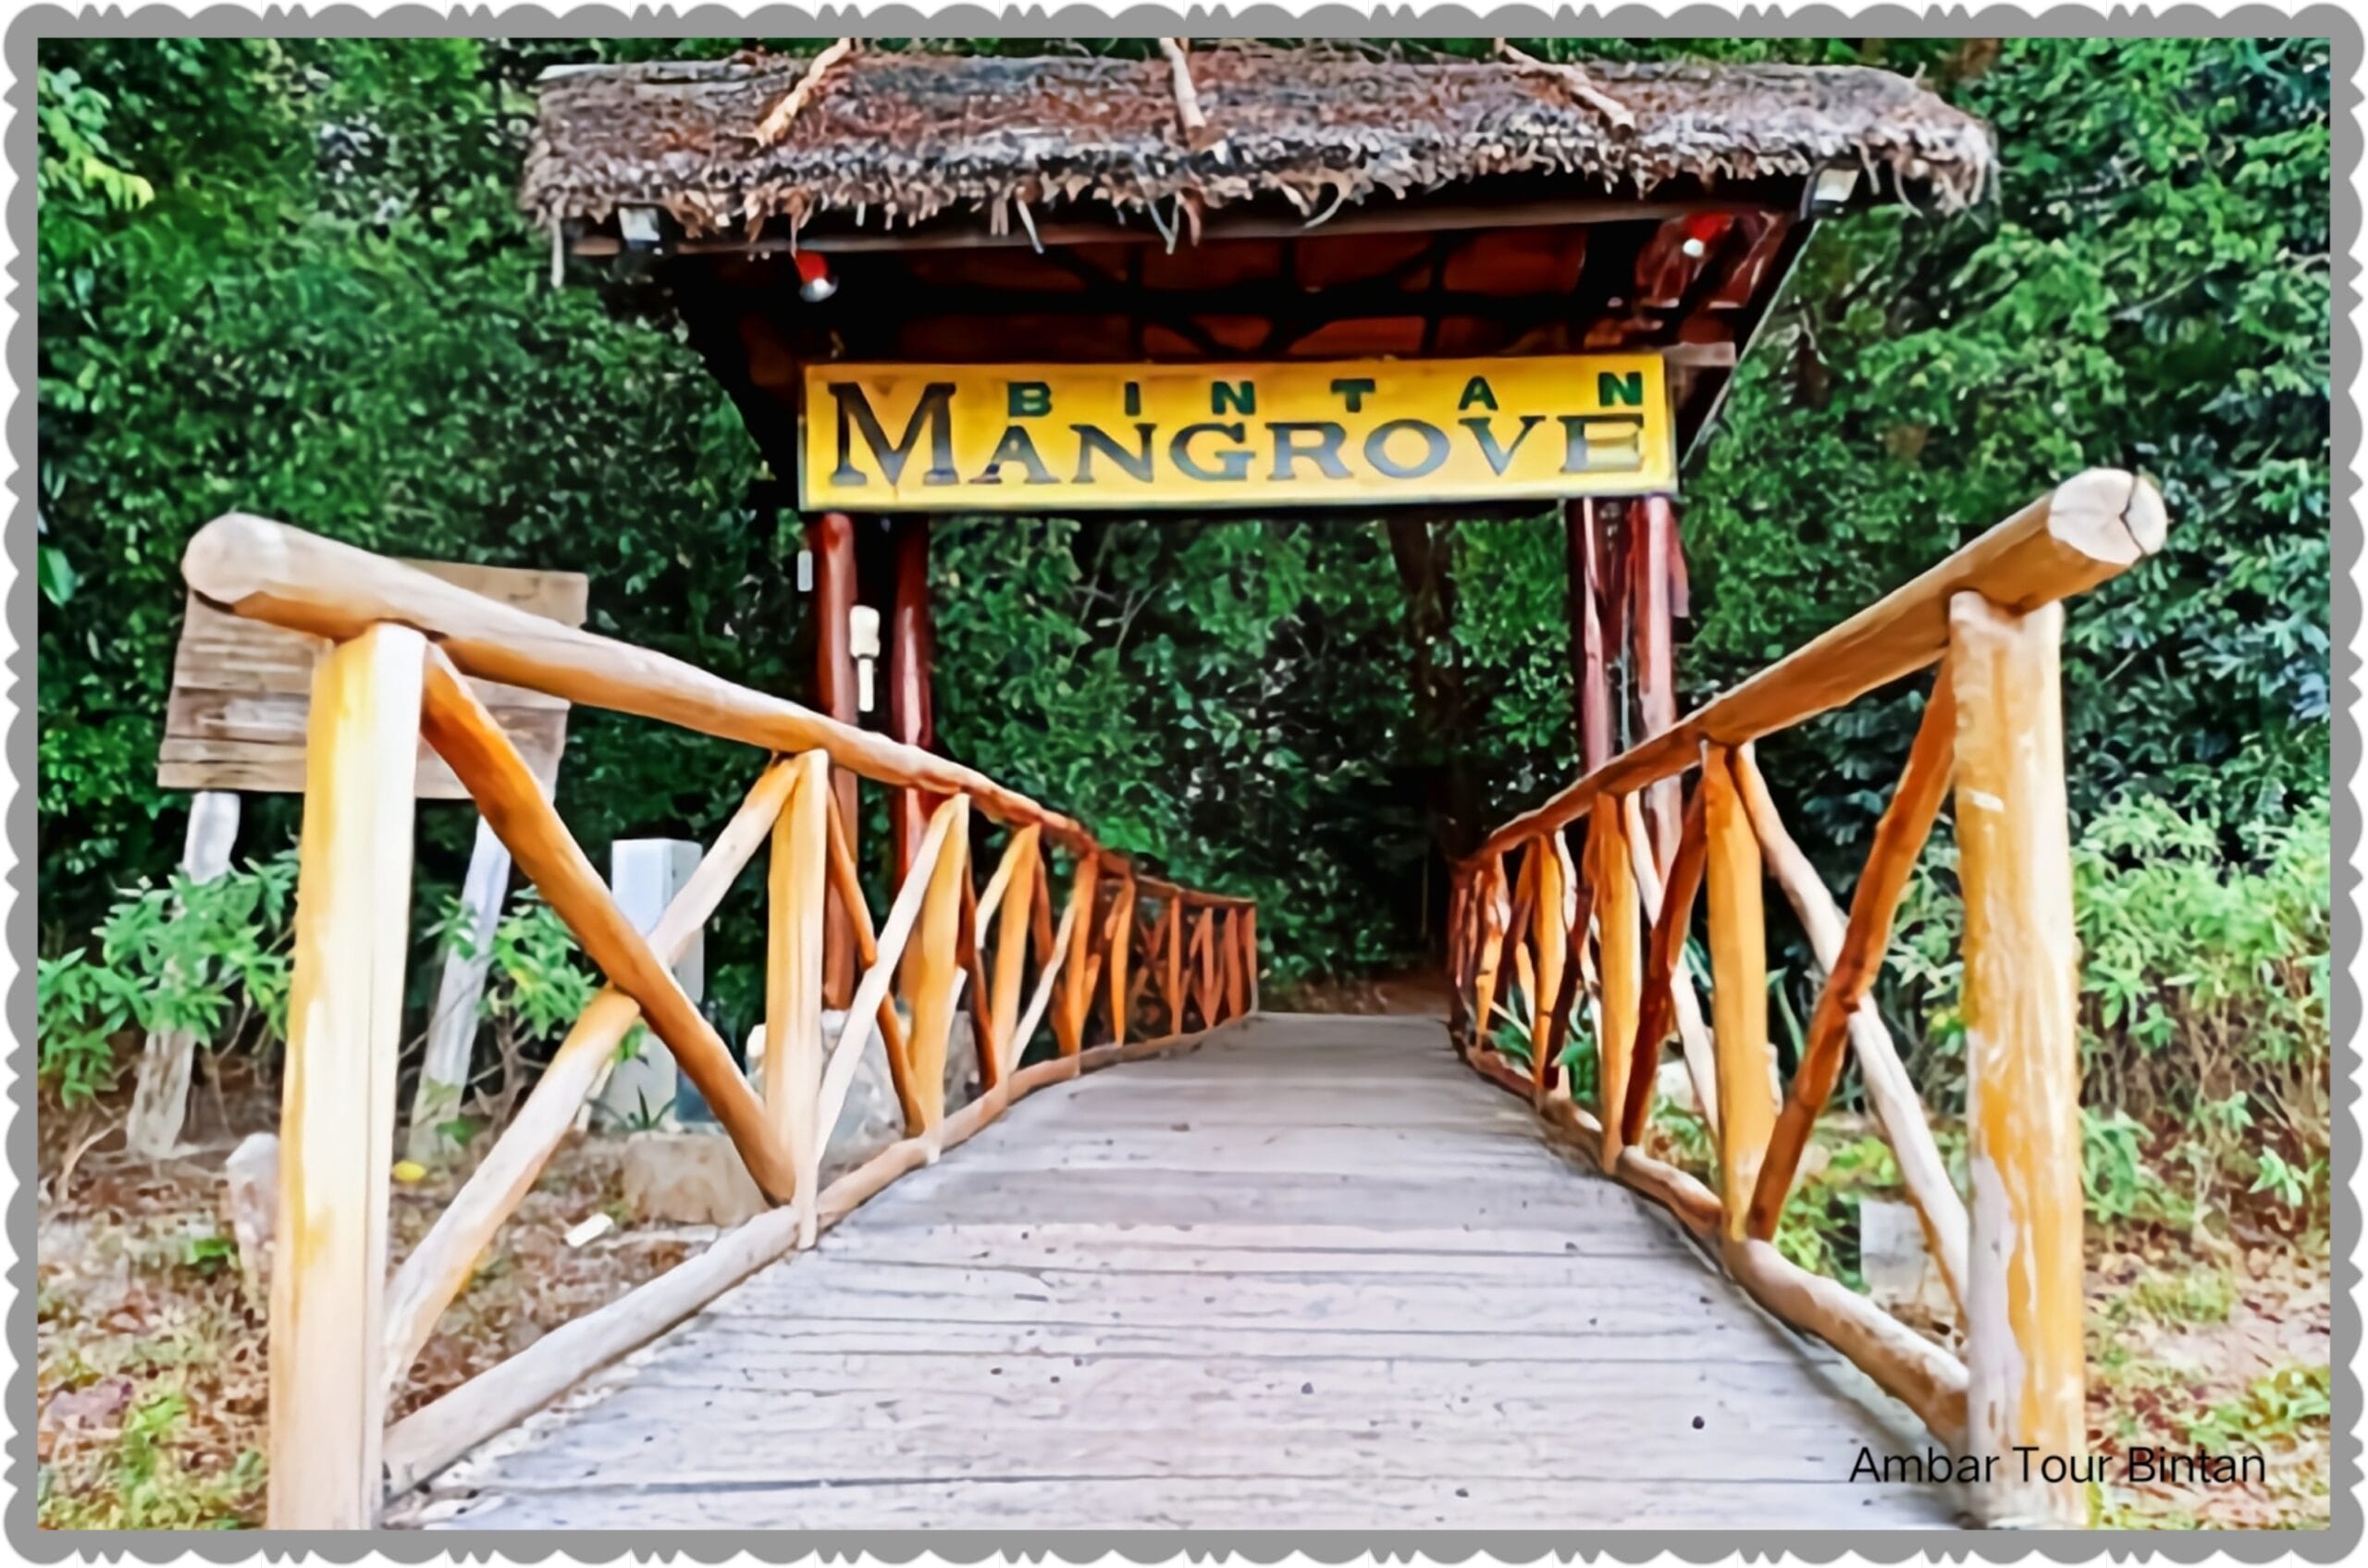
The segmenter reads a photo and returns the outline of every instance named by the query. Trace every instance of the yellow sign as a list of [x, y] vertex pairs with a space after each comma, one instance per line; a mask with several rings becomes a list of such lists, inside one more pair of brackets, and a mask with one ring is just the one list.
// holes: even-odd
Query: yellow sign
[[1612, 354], [1530, 358], [1211, 365], [938, 365], [816, 364], [806, 368], [801, 488], [805, 510], [1033, 512], [1119, 508], [1277, 506], [1644, 494], [1674, 488], [1674, 439], [1661, 359], [1656, 354]]

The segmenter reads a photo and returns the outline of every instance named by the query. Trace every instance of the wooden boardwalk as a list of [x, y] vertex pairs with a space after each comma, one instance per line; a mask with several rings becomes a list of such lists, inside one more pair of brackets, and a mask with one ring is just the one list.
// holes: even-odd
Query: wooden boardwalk
[[1265, 1016], [1227, 1031], [1198, 1052], [1128, 1064], [1040, 1093], [937, 1165], [894, 1183], [806, 1254], [761, 1272], [682, 1327], [442, 1475], [397, 1516], [448, 1528], [1283, 1528], [1901, 1527], [1951, 1525], [1950, 1502], [1920, 1488], [1849, 1482], [1861, 1442], [1881, 1454], [1925, 1448], [1922, 1432], [1854, 1396], [1855, 1371], [1775, 1326], [1703, 1261], [1676, 1226], [1644, 1200], [1544, 1144], [1526, 1108], [1459, 1065], [1434, 1020]]

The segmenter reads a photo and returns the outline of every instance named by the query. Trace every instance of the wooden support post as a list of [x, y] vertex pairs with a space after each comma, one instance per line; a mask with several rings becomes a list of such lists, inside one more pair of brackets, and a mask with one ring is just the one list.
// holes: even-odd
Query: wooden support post
[[[1031, 826], [1020, 829], [1006, 848], [1005, 859], [1012, 869], [997, 915], [999, 921], [994, 947], [992, 1008], [995, 1035], [990, 1044], [996, 1062], [995, 1082], [1014, 1070], [1026, 1042], [1016, 1037], [1021, 990], [1038, 875], [1037, 867], [1041, 831]], [[982, 1068], [988, 1054], [988, 1046], [980, 1047]]]
[[[1632, 840], [1629, 859], [1639, 880], [1642, 904], [1651, 920], [1651, 932], [1632, 1065], [1621, 1115], [1623, 1135], [1632, 1143], [1641, 1139], [1650, 1115], [1662, 1043], [1672, 1026], [1680, 1023], [1681, 1001], [1692, 1002], [1692, 983], [1684, 955], [1705, 869], [1707, 850], [1703, 819], [1703, 795], [1697, 791], [1683, 821], [1678, 851], [1670, 865], [1668, 882], [1657, 889], [1647, 878], [1649, 859]], [[1714, 1125], [1715, 1070], [1696, 1086], [1706, 1123]], [[1622, 814], [1633, 833], [1641, 822], [1641, 812]], [[1606, 1102], [1607, 1122], [1613, 1108]]]
[[1122, 1044], [1126, 1042], [1128, 1007], [1128, 982], [1129, 960], [1132, 953], [1136, 884], [1132, 874], [1123, 874], [1118, 883], [1112, 918], [1106, 980], [1113, 1043]]
[[280, 1148], [269, 1343], [268, 1525], [275, 1529], [364, 1529], [376, 1525], [382, 1498], [383, 1315], [398, 1054], [401, 1048], [425, 637], [412, 628], [382, 624], [328, 650], [317, 663], [311, 693]]
[[1565, 503], [1566, 561], [1575, 719], [1584, 770], [1590, 774], [1610, 759], [1613, 749], [1612, 704], [1601, 614], [1601, 569], [1598, 530], [1594, 500], [1573, 500]]
[[[201, 1043], [193, 1031], [170, 1031], [149, 1034], [144, 1043], [132, 1103], [125, 1126], [125, 1145], [129, 1152], [154, 1160], [168, 1157], [179, 1144], [196, 1051]], [[181, 869], [193, 883], [207, 883], [228, 871], [240, 817], [240, 798], [235, 792], [208, 790], [192, 796]]]
[[1170, 1014], [1169, 1031], [1174, 1034], [1184, 1033], [1187, 995], [1184, 974], [1185, 945], [1183, 896], [1178, 893], [1169, 895], [1163, 920], [1165, 934], [1165, 971], [1164, 989]]
[[1074, 914], [1064, 956], [1060, 1002], [1054, 1013], [1054, 1032], [1062, 1056], [1075, 1056], [1081, 1047], [1082, 1030], [1092, 1004], [1089, 957], [1094, 939], [1098, 866], [1097, 858], [1090, 852], [1079, 855], [1075, 868], [1069, 903]]
[[[620, 839], [611, 844], [610, 889], [620, 911], [638, 932], [651, 933], [700, 864], [703, 850], [695, 841], [662, 839]], [[630, 1056], [615, 1060], [605, 1072], [594, 1097], [611, 1128], [676, 1124], [682, 1078], [672, 1054], [646, 1029]], [[685, 996], [696, 1005], [704, 993], [703, 933], [694, 933], [679, 957], [667, 965]]]
[[1259, 953], [1256, 932], [1256, 906], [1251, 905], [1243, 907], [1241, 913], [1242, 941], [1248, 988], [1247, 1009], [1253, 1014], [1259, 1009]]
[[[894, 739], [925, 752], [934, 748], [932, 702], [933, 632], [929, 586], [930, 522], [926, 516], [896, 519], [894, 594], [890, 628], [890, 728]], [[901, 884], [936, 801], [919, 790], [899, 788], [891, 799], [897, 883]]]
[[1957, 722], [1945, 664], [1929, 702], [1900, 782], [1878, 825], [1854, 896], [1845, 937], [1817, 1003], [1790, 1091], [1776, 1123], [1747, 1219], [1747, 1231], [1755, 1240], [1772, 1240], [1803, 1153], [1841, 1076], [1849, 1018], [1864, 1005], [1888, 947], [1897, 907], [1948, 791]]
[[1531, 921], [1535, 952], [1536, 997], [1530, 1021], [1533, 1094], [1541, 1097], [1553, 1080], [1554, 1064], [1550, 1058], [1559, 1043], [1552, 1039], [1554, 1018], [1561, 993], [1570, 944], [1569, 930], [1568, 889], [1557, 835], [1548, 834], [1532, 848], [1529, 858], [1535, 866]]
[[1478, 906], [1474, 926], [1475, 944], [1474, 1045], [1487, 1046], [1494, 1038], [1493, 1013], [1506, 929], [1510, 915], [1505, 888], [1506, 879], [1502, 855], [1491, 856], [1482, 866], [1475, 882], [1474, 895]]
[[961, 883], [968, 879], [968, 799], [956, 796], [938, 809], [952, 812], [945, 842], [931, 869], [915, 941], [908, 947], [906, 1003], [913, 1021], [910, 1035], [913, 1077], [924, 1115], [923, 1135], [934, 1130], [944, 1117], [945, 1064], [957, 982], [961, 969], [958, 951]]
[[1597, 930], [1597, 960], [1600, 1001], [1597, 1100], [1602, 1125], [1601, 1163], [1606, 1172], [1614, 1169], [1625, 1142], [1622, 1117], [1634, 1046], [1643, 982], [1643, 937], [1640, 905], [1622, 815], [1614, 800], [1590, 814], [1588, 850], [1591, 857], [1592, 909]]
[[2084, 1489], [2076, 1482], [2023, 1481], [2019, 1447], [2069, 1459], [2085, 1449], [2082, 1238], [2084, 1206], [2077, 1019], [2078, 985], [2059, 685], [2060, 605], [2016, 614], [1968, 592], [1951, 601], [1948, 674], [1956, 698], [1955, 821], [1965, 911], [1963, 1005], [1968, 1089], [1971, 1251], [1966, 1316], [1968, 1452], [1997, 1460], [1993, 1480], [1976, 1488], [1977, 1507], [1992, 1525], [2067, 1527], [2087, 1523]]
[[[820, 1160], [830, 1128], [819, 1125], [823, 1062], [821, 1031], [824, 917], [828, 872], [831, 771], [827, 755], [814, 750], [797, 759], [798, 780], [786, 808], [775, 821], [767, 882], [766, 1043], [763, 1093], [767, 1123], [794, 1167], [800, 1247], [811, 1246], [816, 1233]], [[848, 1019], [842, 1029], [857, 1027]]]
[[[808, 521], [806, 540], [816, 568], [812, 611], [817, 625], [815, 706], [832, 719], [852, 727], [859, 725], [856, 668], [850, 637], [851, 619], [857, 598], [857, 576], [853, 523], [844, 512], [824, 512]], [[834, 887], [830, 895], [825, 931], [824, 996], [827, 1006], [845, 1009], [852, 997], [857, 971], [851, 913]], [[850, 770], [839, 770], [832, 779], [842, 821], [853, 850], [858, 812], [858, 776]]]
[[1714, 1044], [1720, 1117], [1719, 1174], [1722, 1232], [1730, 1241], [1743, 1238], [1746, 1210], [1774, 1120], [1770, 1045], [1767, 1031], [1767, 973], [1760, 853], [1734, 782], [1730, 753], [1723, 747], [1707, 747], [1702, 768]]
[[428, 1165], [459, 1149], [443, 1130], [460, 1112], [473, 1058], [484, 988], [491, 961], [491, 942], [504, 904], [512, 859], [507, 848], [480, 816], [463, 883], [459, 918], [466, 923], [468, 947], [447, 955], [430, 1017], [422, 1069], [414, 1089], [405, 1142], [407, 1156]]
[[[1671, 497], [1655, 494], [1630, 507], [1631, 538], [1629, 550], [1638, 589], [1632, 610], [1639, 722], [1638, 743], [1669, 731], [1676, 722], [1671, 586], [1676, 541], [1676, 515]], [[1655, 865], [1666, 873], [1677, 850], [1682, 813], [1681, 783], [1672, 776], [1650, 784], [1645, 793]]]

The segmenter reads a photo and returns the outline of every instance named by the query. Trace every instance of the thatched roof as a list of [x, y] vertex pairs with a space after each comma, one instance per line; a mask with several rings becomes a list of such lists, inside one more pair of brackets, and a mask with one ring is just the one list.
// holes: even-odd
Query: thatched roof
[[[1408, 196], [1490, 177], [1531, 177], [1640, 195], [1663, 185], [1799, 179], [1838, 163], [1885, 174], [1884, 186], [1943, 208], [1964, 205], [1985, 192], [1994, 157], [1987, 128], [1904, 78], [1873, 68], [1694, 64], [1586, 65], [1583, 80], [1521, 62], [1420, 62], [1334, 47], [1218, 46], [1190, 55], [1190, 75], [1207, 130], [1187, 134], [1168, 63], [1074, 56], [1018, 59], [862, 49], [825, 71], [777, 143], [762, 145], [756, 129], [808, 73], [808, 58], [748, 54], [727, 61], [564, 69], [544, 83], [522, 201], [541, 223], [606, 223], [621, 205], [662, 208], [691, 235], [798, 228], [825, 215], [873, 226], [971, 214], [1006, 231], [1016, 202], [1038, 217], [1069, 204], [1207, 211], [1275, 197], [1311, 216], [1381, 195]], [[1624, 127], [1586, 91], [1589, 83], [1634, 117]]]

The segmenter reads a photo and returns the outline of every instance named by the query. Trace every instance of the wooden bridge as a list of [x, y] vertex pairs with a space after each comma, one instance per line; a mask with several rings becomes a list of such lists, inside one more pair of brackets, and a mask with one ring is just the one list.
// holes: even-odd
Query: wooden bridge
[[[1255, 908], [1146, 875], [1076, 823], [967, 768], [283, 525], [234, 515], [200, 531], [184, 573], [212, 604], [327, 638], [311, 706], [272, 1315], [270, 1523], [362, 1527], [385, 1515], [444, 1525], [1318, 1526], [1910, 1524], [2080, 1525], [2080, 1488], [2023, 1470], [2016, 1449], [2068, 1459], [2085, 1445], [2077, 997], [2057, 666], [2061, 604], [2160, 549], [2164, 511], [2144, 481], [2102, 470], [2073, 478], [1875, 605], [1507, 824], [1454, 874], [1449, 1023], [1262, 1016]], [[388, 1279], [386, 1227], [418, 748], [438, 752], [610, 982], [430, 1235]], [[386, 1400], [637, 1021], [658, 1035], [716, 1113], [771, 1208], [679, 1266], [388, 1427]], [[766, 757], [746, 798], [654, 932], [627, 922], [485, 703], [485, 684], [511, 685], [745, 742]], [[1853, 1056], [1959, 1314], [1944, 1346], [1782, 1255], [1773, 1234], [1846, 1052]], [[1938, 664], [1942, 673], [1845, 918], [1791, 840], [1751, 759], [1750, 743]], [[1967, 1156], [1961, 1191], [1868, 993], [1905, 880], [1953, 784], [1964, 931]], [[666, 967], [767, 845], [768, 1061], [760, 1096]], [[1768, 1044], [1763, 872], [1782, 888], [1829, 979], [1788, 1083]], [[825, 1188], [820, 1144], [875, 1034], [894, 1079], [907, 1137]], [[876, 931], [849, 836], [858, 779], [909, 796], [929, 823]], [[1882, 1454], [1942, 1448], [1987, 1478], [1953, 1498], [1849, 1479], [1862, 1444]], [[1715, 1145], [1699, 1176], [1656, 1132], [1658, 1068], [1673, 1036]], [[826, 927], [843, 921], [863, 967], [837, 1041], [824, 1041]], [[943, 1063], [958, 1007], [980, 1043], [977, 1095], [950, 1105]], [[1708, 974], [1686, 961], [1700, 901]]]
[[[1049, 1089], [930, 1170], [897, 1183], [806, 1253], [769, 1267], [575, 1397], [434, 1481], [422, 1522], [497, 1528], [1567, 1528], [1573, 1518], [1601, 1525], [1893, 1526], [1949, 1524], [1948, 1500], [1922, 1489], [1849, 1483], [1858, 1447], [1905, 1452], [1918, 1441], [1912, 1417], [1886, 1424], [1848, 1389], [1865, 1383], [1755, 1309], [1667, 1216], [1622, 1186], [1579, 1174], [1525, 1108], [1458, 1064], [1442, 1020], [1257, 1015], [1191, 1050]], [[1574, 1441], [1571, 1414], [1595, 1406], [1621, 1412], [1617, 1445]]]

